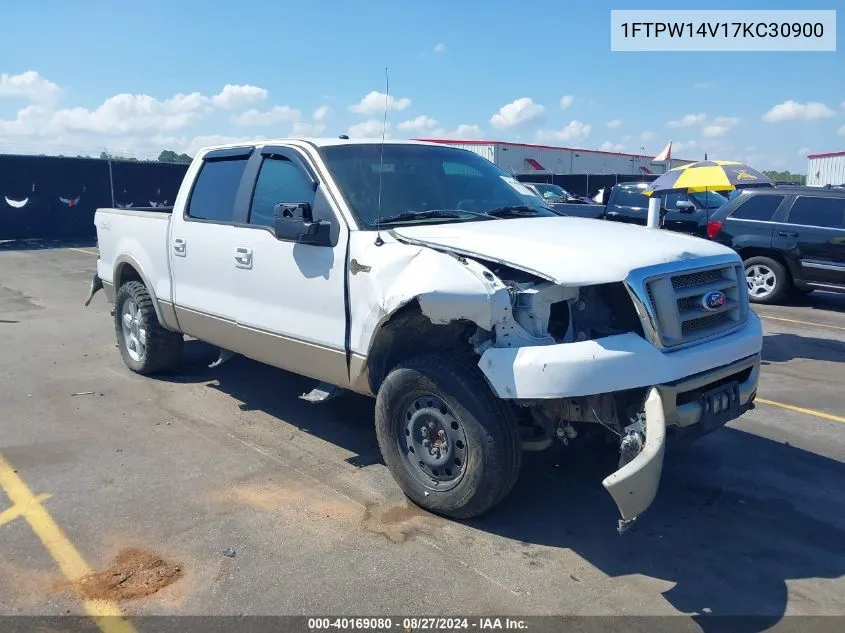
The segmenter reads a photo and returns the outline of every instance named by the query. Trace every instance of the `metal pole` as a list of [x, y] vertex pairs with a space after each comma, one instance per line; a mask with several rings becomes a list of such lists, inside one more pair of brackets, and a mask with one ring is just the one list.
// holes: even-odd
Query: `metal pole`
[[661, 197], [653, 193], [649, 198], [647, 222], [647, 227], [652, 228], [659, 228], [659, 220]]

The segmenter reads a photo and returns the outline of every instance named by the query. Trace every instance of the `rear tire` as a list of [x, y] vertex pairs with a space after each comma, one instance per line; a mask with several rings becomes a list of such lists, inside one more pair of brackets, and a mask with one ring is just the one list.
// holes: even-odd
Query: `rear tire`
[[522, 457], [519, 429], [512, 411], [494, 395], [476, 368], [455, 358], [432, 354], [417, 357], [404, 362], [390, 372], [379, 389], [376, 401], [376, 432], [382, 455], [393, 476], [407, 497], [422, 508], [441, 515], [461, 519], [480, 515], [500, 502], [511, 490], [518, 479]]
[[159, 321], [149, 292], [140, 281], [129, 281], [121, 286], [117, 292], [115, 304], [115, 327], [118, 344], [123, 360], [129, 369], [138, 374], [149, 375], [169, 370], [178, 366], [181, 360], [184, 341], [183, 334], [165, 329]]
[[781, 263], [771, 258], [762, 256], [755, 256], [745, 260], [744, 265], [750, 300], [752, 303], [765, 304], [776, 304], [782, 302], [790, 292], [792, 287], [790, 275]]

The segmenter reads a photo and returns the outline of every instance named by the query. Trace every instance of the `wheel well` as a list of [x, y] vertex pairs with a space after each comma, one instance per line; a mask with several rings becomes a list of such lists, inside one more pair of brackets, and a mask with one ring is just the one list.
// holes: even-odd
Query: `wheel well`
[[368, 380], [372, 393], [376, 393], [390, 370], [405, 359], [428, 352], [446, 353], [470, 359], [477, 356], [468, 340], [475, 332], [477, 327], [474, 323], [464, 320], [459, 320], [445, 324], [436, 324], [423, 314], [418, 302], [415, 300], [396, 311], [376, 332], [367, 358]]
[[778, 253], [764, 248], [754, 247], [749, 247], [739, 250], [738, 252], [743, 261], [756, 256], [766, 257], [776, 261], [782, 265], [790, 279], [792, 282], [792, 272], [786, 260]]
[[115, 274], [115, 278], [114, 283], [115, 289], [119, 289], [124, 284], [130, 281], [137, 281], [143, 284], [144, 282], [139, 272], [129, 263], [121, 263], [119, 266]]

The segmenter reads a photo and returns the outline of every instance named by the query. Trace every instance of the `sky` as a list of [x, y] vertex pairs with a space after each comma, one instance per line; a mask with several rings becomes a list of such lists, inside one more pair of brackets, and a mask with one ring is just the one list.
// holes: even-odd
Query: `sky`
[[[302, 2], [283, 0], [147, 0], [143, 2], [3, 0], [0, 4], [0, 152], [90, 154], [105, 152], [154, 159], [163, 148], [191, 154], [204, 145], [254, 138], [296, 136], [381, 136], [385, 102], [385, 66], [389, 69], [388, 137], [483, 139], [655, 154], [671, 139], [674, 158], [742, 160], [759, 169], [806, 171], [806, 153], [845, 150], [845, 35], [834, 52], [610, 52], [610, 8], [667, 9], [794, 9], [796, 4], [780, 0], [684, 3], [642, 0], [635, 4], [592, 0], [535, 1], [525, 5], [497, 0], [428, 0], [424, 2], [362, 0]], [[837, 32], [845, 34], [845, 7], [840, 0], [811, 0], [809, 9], [837, 9]]]

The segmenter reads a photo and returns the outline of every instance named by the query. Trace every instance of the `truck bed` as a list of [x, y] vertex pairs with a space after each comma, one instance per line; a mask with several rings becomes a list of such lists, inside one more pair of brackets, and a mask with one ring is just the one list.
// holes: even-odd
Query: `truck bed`
[[172, 207], [154, 207], [150, 208], [101, 208], [96, 211], [94, 221], [97, 230], [99, 257], [97, 264], [98, 275], [105, 284], [115, 284], [115, 270], [120, 270], [119, 264], [126, 263], [141, 272], [152, 285], [146, 284], [152, 289], [159, 300], [170, 301], [172, 296], [168, 257], [169, 229]]

